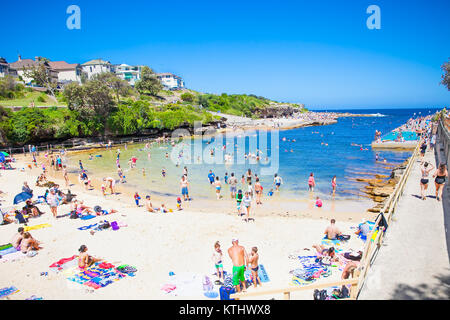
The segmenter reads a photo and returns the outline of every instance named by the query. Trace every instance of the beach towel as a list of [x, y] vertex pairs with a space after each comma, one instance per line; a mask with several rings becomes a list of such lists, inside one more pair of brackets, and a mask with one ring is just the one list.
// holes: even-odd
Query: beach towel
[[6, 297], [15, 293], [19, 291], [15, 286], [9, 286], [11, 287], [7, 287], [0, 289], [0, 298]]
[[20, 251], [16, 251], [15, 253], [11, 253], [4, 256], [0, 259], [0, 261], [5, 262], [11, 261], [15, 261], [20, 259], [26, 257], [26, 254], [24, 254]]
[[10, 248], [2, 250], [0, 250], [0, 256], [2, 256], [2, 257], [8, 254], [17, 252], [19, 250], [15, 249], [17, 248], [11, 247]]
[[77, 259], [78, 255], [73, 255], [72, 257], [60, 259], [60, 260], [56, 262], [49, 266], [50, 270], [52, 271], [59, 272], [63, 270], [74, 266], [77, 265]]
[[[262, 283], [263, 282], [268, 282], [270, 281], [266, 271], [263, 265], [259, 263], [258, 267], [259, 267], [258, 271], [258, 275]], [[253, 280], [252, 274], [250, 269], [249, 269], [244, 272], [244, 276], [246, 280], [254, 281]]]
[[334, 247], [336, 252], [339, 252], [343, 250], [342, 247], [342, 242], [339, 240], [332, 240], [324, 238], [321, 243], [323, 244], [321, 245], [325, 245], [330, 247]]
[[93, 224], [85, 226], [79, 227], [78, 230], [87, 230], [95, 227], [99, 224], [96, 223], [94, 224]]
[[87, 220], [97, 217], [93, 215], [84, 215], [86, 216], [81, 216], [80, 219], [83, 220]]
[[10, 243], [0, 246], [0, 251], [3, 250], [7, 249], [12, 247], [12, 245], [13, 244]]
[[28, 226], [24, 227], [24, 231], [26, 232], [28, 231], [40, 229], [42, 228], [51, 227], [51, 225], [47, 223], [43, 224], [41, 224], [33, 226]]
[[93, 266], [89, 267], [70, 276], [66, 279], [77, 283], [88, 286], [95, 289], [98, 289], [106, 286], [127, 276], [127, 275], [117, 271], [117, 269], [110, 268], [106, 269], [98, 267], [102, 264], [105, 266], [106, 262], [98, 263], [97, 261]]
[[176, 289], [176, 285], [170, 284], [164, 284], [161, 288], [161, 290], [167, 292], [165, 293], [169, 293]]

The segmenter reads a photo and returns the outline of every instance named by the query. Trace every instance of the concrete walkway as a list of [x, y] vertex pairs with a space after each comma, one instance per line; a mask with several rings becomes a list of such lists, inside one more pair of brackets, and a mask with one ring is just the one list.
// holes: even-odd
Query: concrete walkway
[[[425, 201], [420, 199], [420, 187], [419, 183], [421, 176], [420, 161], [419, 159], [414, 163], [411, 173], [388, 230], [383, 245], [378, 252], [359, 297], [360, 300], [371, 299], [375, 300], [402, 299], [450, 299], [450, 271], [449, 258], [447, 251], [446, 233], [444, 225], [444, 215], [442, 203], [436, 200], [434, 180], [431, 176], [435, 170], [430, 173], [429, 186], [427, 192], [428, 197]], [[425, 160], [437, 167], [433, 151], [426, 151]], [[444, 193], [448, 189], [444, 186]]]

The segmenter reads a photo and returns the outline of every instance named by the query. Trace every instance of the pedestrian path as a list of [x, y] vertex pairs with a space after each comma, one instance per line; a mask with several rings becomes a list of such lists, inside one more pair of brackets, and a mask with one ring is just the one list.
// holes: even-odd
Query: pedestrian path
[[[376, 257], [358, 299], [362, 300], [369, 299], [381, 300], [394, 299], [450, 299], [450, 268], [447, 250], [446, 236], [444, 224], [444, 215], [442, 203], [436, 200], [434, 180], [431, 176], [435, 170], [430, 173], [429, 186], [427, 192], [427, 200], [421, 200], [420, 195], [420, 183], [421, 175], [420, 164], [421, 160], [419, 156], [406, 183], [404, 191], [387, 232], [385, 240]], [[433, 151], [427, 151], [424, 160], [436, 166], [435, 157]]]

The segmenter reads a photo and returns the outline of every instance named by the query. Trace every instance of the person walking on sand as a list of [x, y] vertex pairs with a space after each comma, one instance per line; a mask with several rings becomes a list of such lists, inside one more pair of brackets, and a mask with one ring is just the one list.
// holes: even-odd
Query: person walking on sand
[[230, 191], [231, 197], [233, 200], [236, 196], [236, 192], [237, 184], [238, 183], [237, 179], [234, 175], [234, 173], [231, 173], [231, 175], [228, 181], [228, 182], [230, 186]]
[[251, 207], [251, 202], [252, 200], [249, 194], [249, 192], [246, 192], [244, 198], [243, 196], [242, 202], [246, 210], [246, 222], [250, 221], [249, 220], [250, 211]]
[[334, 175], [331, 181], [332, 190], [332, 194], [333, 196], [335, 195], [337, 183], [336, 182], [336, 175]]
[[184, 201], [189, 200], [189, 196], [188, 187], [189, 183], [186, 175], [182, 175], [181, 178], [180, 184], [181, 188], [181, 191], [183, 198]]
[[309, 191], [312, 192], [314, 191], [315, 183], [314, 174], [312, 173], [311, 172], [308, 180]]
[[423, 162], [422, 160], [421, 167], [421, 172], [422, 174], [420, 182], [421, 192], [421, 196], [423, 200], [426, 200], [426, 191], [428, 187], [428, 183], [429, 181], [428, 177], [430, 172], [434, 169], [433, 165], [428, 163], [429, 162]]
[[57, 218], [57, 207], [59, 204], [59, 199], [57, 194], [56, 193], [54, 188], [51, 188], [49, 193], [47, 196], [47, 202], [49, 206], [54, 218]]
[[274, 184], [276, 188], [276, 191], [279, 191], [279, 189], [282, 183], [282, 178], [276, 173], [274, 176]]
[[217, 199], [218, 201], [221, 197], [221, 185], [220, 178], [217, 176], [216, 175], [214, 186], [215, 184], [216, 194]]
[[441, 201], [442, 191], [446, 181], [446, 179], [448, 176], [448, 172], [445, 164], [441, 163], [433, 176], [435, 179], [436, 193], [436, 197], [437, 201]]
[[257, 285], [262, 286], [260, 278], [258, 274], [259, 266], [259, 258], [258, 249], [257, 247], [253, 247], [251, 252], [249, 258], [248, 262], [250, 265], [253, 281], [255, 287], [256, 289]]
[[66, 186], [69, 187], [69, 179], [66, 165], [63, 165], [63, 176], [65, 180]]
[[263, 188], [260, 183], [259, 180], [259, 178], [256, 178], [254, 187], [256, 198], [256, 204], [262, 204], [261, 200]]
[[214, 253], [213, 251], [212, 259], [214, 262], [216, 270], [216, 275], [217, 275], [219, 279], [219, 283], [217, 284], [223, 284], [224, 279], [223, 266], [223, 261], [222, 263], [223, 257], [223, 253], [220, 247], [220, 245], [219, 241], [216, 241], [214, 245]]
[[236, 288], [236, 292], [241, 292], [241, 283], [243, 286], [243, 292], [246, 292], [246, 286], [244, 274], [246, 269], [246, 265], [248, 265], [248, 256], [246, 252], [244, 247], [239, 245], [239, 240], [235, 237], [232, 241], [232, 246], [228, 250], [229, 257], [231, 258], [233, 266], [232, 272], [233, 276], [233, 284]]

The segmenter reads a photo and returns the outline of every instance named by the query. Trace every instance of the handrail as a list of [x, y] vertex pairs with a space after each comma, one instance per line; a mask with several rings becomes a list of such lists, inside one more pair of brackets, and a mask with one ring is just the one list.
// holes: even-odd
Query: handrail
[[236, 300], [238, 300], [243, 297], [248, 297], [264, 295], [280, 294], [283, 293], [285, 299], [289, 299], [292, 292], [302, 291], [314, 289], [326, 288], [330, 287], [346, 285], [350, 285], [354, 286], [358, 283], [358, 279], [354, 277], [353, 279], [324, 283], [307, 285], [299, 287], [293, 287], [295, 286], [285, 288], [277, 289], [261, 290], [250, 292], [243, 292], [231, 294], [230, 297]]

